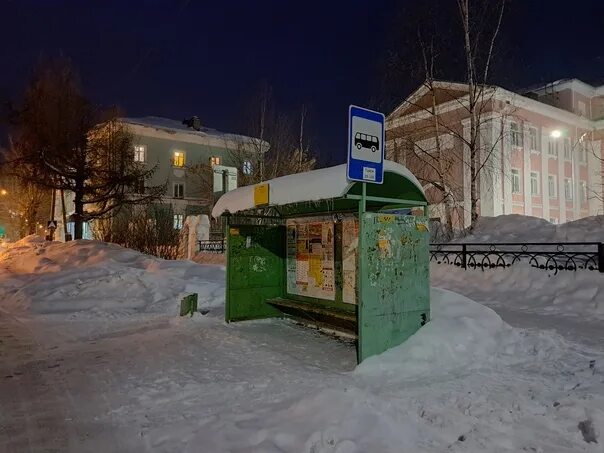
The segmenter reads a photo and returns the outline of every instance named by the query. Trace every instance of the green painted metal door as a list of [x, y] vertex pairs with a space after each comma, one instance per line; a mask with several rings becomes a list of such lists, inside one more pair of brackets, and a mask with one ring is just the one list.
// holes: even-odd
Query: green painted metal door
[[363, 213], [361, 227], [359, 284], [358, 355], [359, 362], [370, 356], [380, 353], [403, 342], [407, 339], [429, 320], [430, 313], [429, 290], [429, 243], [428, 218], [423, 217], [373, 213]]
[[226, 322], [281, 316], [281, 312], [265, 302], [268, 299], [282, 297], [284, 288], [284, 227], [276, 226], [263, 226], [244, 225], [229, 227], [227, 239], [227, 287], [225, 316]]

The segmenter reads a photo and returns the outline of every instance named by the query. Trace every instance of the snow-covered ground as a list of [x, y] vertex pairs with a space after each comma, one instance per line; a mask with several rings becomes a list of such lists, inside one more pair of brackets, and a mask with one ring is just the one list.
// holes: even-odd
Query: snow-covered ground
[[[224, 269], [220, 266], [160, 260], [115, 246], [91, 241], [47, 244], [29, 237], [0, 252], [0, 451], [91, 451], [290, 452], [604, 452], [604, 343], [582, 341], [580, 320], [550, 309], [545, 295], [538, 308], [526, 309], [533, 294], [542, 294], [544, 287], [534, 286], [516, 292], [499, 289], [500, 300], [484, 300], [498, 310], [505, 306], [515, 320], [525, 315], [534, 320], [524, 328], [512, 327], [490, 308], [443, 289], [432, 289], [432, 321], [405, 343], [356, 367], [354, 347], [280, 319], [230, 324], [223, 323]], [[199, 292], [200, 306], [210, 312], [183, 319], [176, 316], [179, 298], [189, 292]], [[459, 292], [479, 294], [484, 281], [468, 271], [458, 275]], [[568, 334], [547, 329], [551, 319], [577, 322]], [[442, 271], [433, 268], [434, 281], [445, 286], [455, 283], [449, 267]], [[570, 273], [551, 277], [557, 295]]]

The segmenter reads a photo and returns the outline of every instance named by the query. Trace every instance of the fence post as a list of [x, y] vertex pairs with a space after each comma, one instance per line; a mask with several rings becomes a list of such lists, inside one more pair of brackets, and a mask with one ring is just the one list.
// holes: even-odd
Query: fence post
[[604, 273], [604, 243], [600, 242], [599, 244], [598, 242], [598, 269], [600, 273]]
[[467, 269], [467, 257], [466, 252], [467, 254], [467, 248], [466, 244], [462, 244], [462, 267], [463, 269]]

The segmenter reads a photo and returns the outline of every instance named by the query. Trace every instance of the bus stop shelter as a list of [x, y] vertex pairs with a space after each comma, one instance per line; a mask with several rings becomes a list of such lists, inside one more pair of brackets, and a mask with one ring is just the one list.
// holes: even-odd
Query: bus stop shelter
[[290, 316], [310, 325], [356, 338], [358, 362], [403, 342], [430, 319], [429, 281], [429, 238], [426, 197], [420, 184], [407, 168], [394, 162], [385, 161], [384, 183], [379, 185], [351, 182], [346, 179], [346, 164], [278, 178], [254, 185], [239, 188], [223, 195], [216, 204], [211, 215], [226, 218], [226, 240], [227, 272], [225, 318], [227, 322]]

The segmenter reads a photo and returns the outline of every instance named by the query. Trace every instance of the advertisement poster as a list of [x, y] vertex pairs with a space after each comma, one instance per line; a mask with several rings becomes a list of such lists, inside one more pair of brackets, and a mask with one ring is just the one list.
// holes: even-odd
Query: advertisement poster
[[342, 225], [342, 261], [343, 283], [343, 302], [351, 304], [356, 304], [356, 270], [357, 264], [356, 259], [358, 244], [358, 220], [354, 218], [343, 218]]
[[287, 292], [292, 294], [329, 300], [335, 300], [334, 265], [334, 224], [332, 219], [328, 217], [315, 217], [306, 219], [287, 220]]

